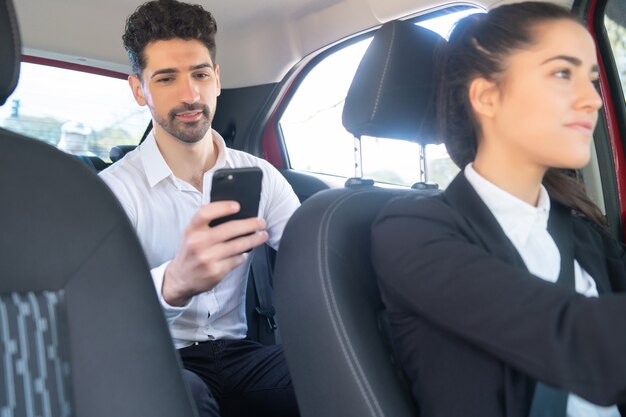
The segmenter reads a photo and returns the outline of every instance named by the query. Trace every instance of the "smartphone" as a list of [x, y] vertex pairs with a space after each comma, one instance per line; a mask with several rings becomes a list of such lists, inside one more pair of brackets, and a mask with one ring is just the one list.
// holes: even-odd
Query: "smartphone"
[[211, 202], [228, 200], [237, 201], [240, 205], [240, 211], [234, 214], [212, 220], [208, 225], [212, 227], [229, 221], [249, 218], [258, 216], [260, 198], [263, 174], [262, 170], [257, 167], [248, 167], [246, 168], [220, 169], [213, 174], [211, 193], [210, 198]]

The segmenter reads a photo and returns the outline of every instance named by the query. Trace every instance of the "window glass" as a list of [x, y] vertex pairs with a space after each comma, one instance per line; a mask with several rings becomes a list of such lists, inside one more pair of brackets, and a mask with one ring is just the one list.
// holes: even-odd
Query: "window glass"
[[126, 144], [137, 144], [150, 119], [148, 108], [139, 107], [135, 101], [126, 80], [36, 64], [22, 63], [19, 84], [4, 106], [0, 107], [0, 126], [7, 129], [44, 141], [72, 154], [97, 156], [108, 162], [110, 147]]
[[[344, 129], [341, 120], [344, 100], [359, 63], [371, 41], [370, 37], [340, 49], [323, 59], [307, 74], [284, 111], [279, 124], [286, 146], [291, 168], [311, 172], [346, 177], [354, 177], [354, 137]], [[458, 172], [458, 168], [452, 163], [443, 145], [427, 145], [425, 150], [426, 162], [426, 173], [422, 175], [420, 167], [420, 144], [380, 138], [363, 137], [361, 142], [363, 175], [380, 182], [403, 185], [410, 185], [419, 181], [436, 182], [443, 189]], [[467, 8], [449, 13], [439, 13], [434, 17], [419, 20], [418, 24], [447, 37], [454, 23], [463, 17], [482, 10], [474, 8]]]
[[610, 0], [607, 4], [604, 22], [607, 33], [614, 57], [621, 83], [622, 91], [626, 94], [626, 6], [626, 0]]

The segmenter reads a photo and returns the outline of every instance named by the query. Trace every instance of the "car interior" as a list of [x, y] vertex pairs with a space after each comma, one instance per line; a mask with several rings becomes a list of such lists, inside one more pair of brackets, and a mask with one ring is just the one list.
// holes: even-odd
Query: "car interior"
[[[0, 383], [0, 414], [8, 416], [191, 416], [196, 415], [181, 376], [180, 365], [158, 302], [143, 251], [123, 210], [113, 195], [94, 173], [77, 159], [42, 142], [0, 129], [0, 188], [2, 196], [0, 246], [0, 354], [3, 377]], [[11, 0], [1, 0], [0, 6], [0, 105], [4, 103], [15, 87], [19, 74], [20, 50], [19, 30]]]
[[[401, 190], [377, 188], [361, 179], [349, 182], [345, 188], [331, 190], [314, 195], [292, 216], [282, 240], [275, 271], [276, 302], [282, 330], [282, 339], [302, 416], [385, 416], [412, 416], [415, 411], [399, 367], [395, 366], [385, 323], [385, 316], [370, 258], [370, 227], [380, 210], [389, 199], [410, 192], [417, 198], [438, 193], [436, 189], [419, 187]], [[376, 33], [360, 64], [350, 87], [343, 112], [344, 126], [358, 138], [366, 135], [426, 143], [436, 140], [435, 125], [432, 121], [435, 71], [434, 57], [445, 40], [437, 34], [406, 21], [392, 21], [384, 24]], [[321, 367], [319, 357], [325, 358]]]
[[[389, 339], [385, 314], [370, 260], [370, 226], [388, 200], [408, 193], [419, 199], [440, 192], [446, 186], [433, 176], [440, 160], [431, 158], [438, 143], [434, 111], [436, 97], [434, 60], [446, 37], [419, 24], [493, 6], [499, 1], [443, 4], [435, 1], [373, 0], [336, 0], [292, 2], [272, 0], [259, 5], [238, 1], [210, 4], [218, 20], [218, 50], [222, 87], [212, 127], [224, 137], [227, 145], [271, 161], [291, 185], [302, 204], [286, 226], [278, 253], [265, 245], [254, 250], [247, 291], [248, 338], [267, 344], [283, 343], [302, 416], [414, 416], [418, 414]], [[13, 105], [12, 116], [0, 117], [0, 359], [0, 416], [192, 416], [196, 413], [182, 379], [180, 365], [161, 311], [142, 249], [119, 203], [96, 175], [137, 147], [152, 128], [145, 118], [130, 140], [111, 139], [100, 152], [71, 155], [55, 148], [55, 141], [37, 140], [1, 127], [23, 108], [11, 96], [17, 86], [21, 62], [125, 79], [130, 69], [120, 43], [123, 21], [143, 0], [104, 2], [67, 0], [73, 7], [56, 6], [46, 0], [0, 0], [0, 111]], [[626, 27], [624, 0], [576, 0], [565, 4], [588, 23], [598, 42], [603, 64], [601, 91], [605, 105], [596, 131], [593, 163], [580, 172], [592, 197], [606, 213], [613, 235], [621, 239], [626, 202], [626, 160], [623, 149], [626, 118], [623, 90], [626, 56], [613, 58], [602, 15]], [[359, 56], [341, 103], [311, 104], [312, 111], [295, 121], [303, 126], [291, 133], [284, 119], [296, 96], [321, 62], [371, 39], [361, 60]], [[373, 143], [406, 146], [417, 167], [407, 183], [393, 182], [373, 176], [366, 150]], [[350, 152], [346, 176], [324, 171], [312, 164], [299, 165], [287, 137], [305, 137], [330, 160], [339, 149], [325, 148], [329, 142], [339, 144]], [[322, 123], [322, 131], [307, 132], [306, 120], [326, 117], [331, 111], [338, 115], [344, 137]], [[45, 18], [55, 8], [64, 9], [57, 23]], [[342, 90], [333, 84], [333, 73], [324, 80], [328, 90]], [[89, 4], [89, 15], [100, 14], [103, 22], [83, 18]]]

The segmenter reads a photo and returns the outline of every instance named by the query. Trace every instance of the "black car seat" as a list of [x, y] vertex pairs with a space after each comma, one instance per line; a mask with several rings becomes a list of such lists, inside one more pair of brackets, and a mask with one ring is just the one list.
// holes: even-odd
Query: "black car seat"
[[[275, 269], [275, 301], [282, 330], [282, 338], [302, 417], [360, 417], [377, 416], [402, 417], [415, 415], [416, 410], [398, 367], [394, 365], [392, 352], [385, 329], [385, 315], [374, 272], [370, 262], [370, 226], [380, 210], [390, 199], [408, 192], [429, 195], [438, 190], [401, 190], [381, 189], [369, 186], [358, 186], [319, 192], [304, 202], [289, 221], [282, 238]], [[438, 35], [408, 22], [394, 21], [385, 24], [379, 29], [359, 66], [347, 96], [343, 113], [343, 125], [357, 137], [365, 135], [414, 141], [424, 144], [435, 142], [433, 102], [436, 52], [446, 41]]]
[[[78, 159], [39, 141], [0, 129], [0, 359], [0, 415], [15, 417], [51, 416], [96, 417], [135, 417], [139, 416], [184, 417], [196, 415], [183, 381], [177, 356], [158, 302], [143, 251], [125, 214], [115, 198], [97, 175]], [[16, 86], [21, 58], [18, 28], [11, 0], [0, 0], [0, 106], [5, 102]]]

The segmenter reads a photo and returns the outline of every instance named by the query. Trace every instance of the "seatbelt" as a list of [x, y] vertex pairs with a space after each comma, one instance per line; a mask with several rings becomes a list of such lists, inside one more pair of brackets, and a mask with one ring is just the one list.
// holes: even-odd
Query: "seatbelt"
[[143, 143], [152, 129], [153, 125], [152, 120], [150, 120], [147, 127], [146, 128], [139, 143], [139, 145]]
[[279, 343], [278, 327], [275, 318], [275, 309], [272, 302], [272, 285], [271, 280], [273, 272], [269, 260], [271, 249], [265, 244], [254, 249], [252, 252], [253, 257], [251, 267], [256, 293], [258, 304], [254, 310], [263, 318], [266, 325], [259, 329], [259, 341], [264, 344]]
[[[548, 222], [548, 231], [554, 240], [559, 250], [561, 258], [561, 264], [559, 276], [556, 282], [559, 285], [563, 285], [575, 289], [573, 230], [572, 219], [569, 210], [561, 206], [555, 206], [553, 203]], [[538, 382], [536, 386], [530, 410], [529, 417], [565, 417], [569, 394], [566, 390], [554, 387]]]

